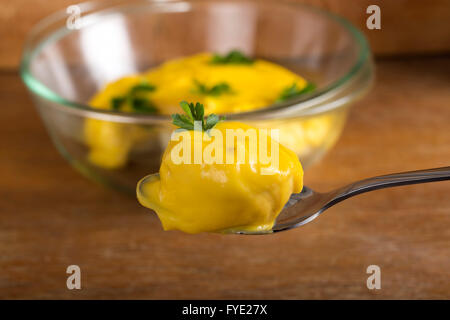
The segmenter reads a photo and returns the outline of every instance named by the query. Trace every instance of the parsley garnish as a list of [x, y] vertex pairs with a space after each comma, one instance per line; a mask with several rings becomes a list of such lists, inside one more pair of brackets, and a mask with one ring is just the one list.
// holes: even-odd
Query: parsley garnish
[[124, 102], [125, 104], [126, 98], [124, 97], [113, 97], [110, 102], [113, 110], [119, 110], [123, 104]]
[[174, 114], [171, 116], [173, 121], [171, 122], [175, 125], [183, 129], [190, 130], [194, 130], [194, 121], [201, 121], [203, 131], [207, 131], [214, 127], [219, 121], [224, 120], [224, 117], [220, 117], [214, 114], [204, 117], [204, 109], [203, 105], [197, 102], [194, 107], [194, 103], [190, 103], [183, 101], [179, 103], [181, 107], [186, 114]]
[[139, 95], [143, 93], [155, 91], [156, 87], [155, 86], [145, 81], [144, 81], [132, 87], [126, 95], [124, 96], [113, 97], [110, 102], [113, 110], [120, 110], [126, 102], [130, 105], [133, 111], [143, 113], [156, 113], [157, 109], [154, 105], [150, 100]]
[[217, 84], [210, 87], [206, 86], [206, 85], [195, 80], [195, 84], [196, 88], [194, 90], [195, 93], [198, 93], [204, 95], [214, 96], [218, 96], [225, 93], [229, 93], [231, 92], [231, 88], [227, 83], [223, 82]]
[[224, 55], [216, 54], [212, 57], [211, 62], [213, 64], [251, 64], [255, 61], [253, 59], [244, 55], [244, 54], [237, 50], [233, 50], [228, 53], [228, 54]]
[[308, 82], [306, 86], [304, 88], [300, 89], [298, 87], [296, 83], [294, 83], [290, 86], [284, 89], [281, 93], [279, 97], [276, 101], [277, 102], [281, 102], [298, 96], [312, 91], [317, 87], [313, 84]]

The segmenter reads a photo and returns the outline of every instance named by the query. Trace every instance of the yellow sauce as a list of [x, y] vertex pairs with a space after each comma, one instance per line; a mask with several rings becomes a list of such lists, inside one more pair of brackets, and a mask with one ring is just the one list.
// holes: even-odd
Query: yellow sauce
[[[304, 88], [307, 83], [303, 78], [280, 66], [264, 60], [256, 60], [251, 64], [211, 64], [212, 55], [208, 53], [204, 53], [169, 61], [143, 74], [128, 76], [109, 84], [92, 98], [90, 105], [95, 108], [104, 109], [112, 109], [111, 102], [114, 97], [125, 95], [134, 86], [144, 81], [154, 85], [156, 89], [142, 95], [155, 105], [158, 113], [168, 115], [179, 111], [178, 103], [183, 100], [201, 102], [204, 106], [206, 115], [211, 113], [222, 114], [249, 111], [265, 107], [274, 103], [286, 87], [296, 84], [299, 89]], [[89, 161], [97, 166], [109, 169], [114, 169], [122, 167], [127, 163], [128, 156], [131, 150], [136, 144], [149, 138], [152, 133], [140, 126], [133, 126], [92, 119], [88, 119], [85, 124], [84, 133], [85, 140], [90, 150], [88, 155]], [[229, 86], [229, 90], [219, 95], [206, 95], [199, 92], [198, 83], [210, 88], [221, 83], [225, 83]], [[126, 101], [120, 111], [133, 112], [131, 107]], [[303, 140], [296, 139], [301, 144], [303, 149]], [[281, 143], [285, 139], [282, 134]], [[321, 131], [328, 131], [325, 127]]]
[[[285, 88], [295, 83], [299, 89], [305, 87], [307, 83], [303, 78], [276, 64], [262, 60], [256, 60], [251, 64], [211, 64], [212, 55], [208, 53], [204, 53], [169, 61], [143, 74], [125, 77], [108, 85], [91, 100], [90, 105], [96, 108], [109, 109], [111, 99], [116, 96], [124, 94], [133, 86], [144, 80], [154, 85], [157, 89], [146, 96], [156, 105], [159, 114], [169, 115], [179, 111], [178, 103], [183, 100], [190, 101], [197, 101], [203, 104], [205, 109], [205, 114], [215, 113], [220, 114], [248, 111], [262, 108], [274, 103]], [[203, 94], [197, 91], [196, 82], [211, 87], [220, 83], [227, 83], [231, 91], [216, 96]], [[125, 107], [125, 111], [130, 111], [129, 105]]]
[[[159, 174], [159, 179], [155, 179], [143, 185], [138, 194], [138, 198], [141, 204], [156, 211], [165, 230], [179, 230], [189, 233], [213, 232], [252, 231], [270, 231], [276, 218], [289, 198], [291, 194], [301, 192], [303, 185], [303, 170], [296, 154], [276, 142], [279, 152], [279, 160], [276, 165], [261, 161], [259, 154], [254, 158], [249, 157], [249, 142], [245, 140], [237, 140], [233, 148], [226, 148], [227, 144], [223, 142], [223, 154], [231, 153], [233, 158], [238, 159], [237, 153], [240, 147], [245, 148], [246, 156], [245, 161], [236, 161], [232, 164], [224, 163], [194, 164], [194, 144], [196, 140], [202, 139], [202, 153], [213, 143], [215, 139], [204, 139], [205, 131], [196, 136], [193, 130], [178, 133], [175, 132], [164, 153]], [[191, 146], [191, 164], [175, 163], [172, 152], [179, 144], [178, 139], [189, 139], [194, 142]], [[227, 129], [253, 129], [249, 125], [235, 122], [219, 122], [214, 128], [221, 132], [225, 138]], [[270, 136], [266, 136], [268, 145], [272, 143]], [[261, 132], [257, 131], [259, 136]]]

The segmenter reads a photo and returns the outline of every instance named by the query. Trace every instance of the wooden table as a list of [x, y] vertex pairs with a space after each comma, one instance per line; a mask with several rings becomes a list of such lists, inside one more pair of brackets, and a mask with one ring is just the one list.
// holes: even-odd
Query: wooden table
[[[0, 95], [2, 104], [0, 154], [0, 298], [195, 298], [272, 298], [276, 299], [319, 298], [450, 298], [450, 181], [383, 190], [359, 196], [339, 204], [314, 222], [296, 230], [269, 236], [188, 235], [177, 232], [163, 232], [156, 216], [139, 206], [136, 200], [106, 189], [87, 180], [72, 169], [59, 155], [51, 143], [24, 87], [15, 72], [2, 72], [0, 76]], [[369, 95], [355, 105], [344, 134], [332, 151], [318, 164], [306, 173], [306, 184], [318, 190], [327, 190], [357, 179], [386, 173], [450, 165], [450, 58], [387, 60], [378, 62], [376, 85]], [[73, 264], [81, 266], [82, 289], [69, 291], [66, 287], [66, 267]], [[381, 267], [382, 290], [369, 290], [366, 286], [366, 268], [373, 264]]]

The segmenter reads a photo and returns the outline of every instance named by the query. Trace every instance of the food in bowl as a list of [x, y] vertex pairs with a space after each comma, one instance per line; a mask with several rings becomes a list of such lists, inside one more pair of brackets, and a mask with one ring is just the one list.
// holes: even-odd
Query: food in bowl
[[[213, 115], [203, 118], [204, 112], [203, 105], [181, 102], [186, 114], [173, 116], [173, 123], [183, 129], [174, 131], [163, 156], [159, 174], [145, 178], [138, 183], [137, 194], [140, 203], [156, 212], [165, 230], [179, 230], [189, 233], [212, 232], [230, 232], [239, 231], [256, 232], [270, 231], [277, 217], [292, 193], [301, 192], [303, 185], [303, 170], [297, 155], [292, 151], [275, 141], [264, 131], [239, 122], [220, 121], [219, 117]], [[267, 161], [266, 156], [270, 156], [275, 161]], [[195, 129], [194, 121], [201, 122]]]
[[[228, 120], [241, 122], [259, 128], [275, 128], [280, 130], [279, 141], [297, 154], [305, 170], [319, 160], [337, 140], [342, 131], [351, 106], [368, 91], [373, 78], [373, 64], [370, 50], [363, 34], [344, 19], [324, 10], [294, 2], [245, 0], [180, 1], [105, 0], [80, 5], [82, 21], [79, 28], [67, 29], [67, 14], [62, 10], [43, 20], [30, 31], [24, 47], [20, 71], [23, 80], [54, 144], [70, 165], [90, 179], [134, 196], [137, 181], [146, 174], [158, 171], [162, 155], [174, 128], [168, 115], [145, 112], [116, 111], [110, 108], [92, 108], [89, 101], [108, 84], [128, 75], [139, 75], [150, 69], [178, 57], [187, 57], [200, 52], [220, 52], [224, 58], [229, 50], [237, 49], [251, 56], [273, 62], [315, 84], [317, 89], [308, 94], [255, 110], [226, 114]], [[99, 137], [86, 139], [86, 126], [88, 122], [94, 123], [93, 134]], [[136, 108], [147, 109], [148, 105], [138, 99]], [[116, 106], [122, 106], [123, 99], [116, 99]], [[145, 84], [138, 91], [139, 96], [143, 94]]]
[[[298, 75], [277, 64], [261, 59], [252, 59], [238, 51], [234, 50], [225, 55], [203, 53], [172, 60], [141, 74], [124, 77], [109, 84], [92, 98], [90, 105], [95, 108], [127, 112], [159, 114], [167, 115], [175, 112], [178, 101], [185, 100], [196, 100], [203, 103], [206, 115], [214, 113], [224, 114], [249, 111], [263, 108], [309, 92], [314, 89], [314, 85]], [[127, 162], [128, 154], [134, 145], [149, 138], [153, 133], [139, 126], [129, 126], [92, 119], [88, 119], [85, 126], [85, 139], [90, 148], [89, 159], [95, 165], [110, 169], [123, 167]], [[328, 116], [316, 118], [300, 123], [294, 123], [284, 129], [285, 133], [281, 137], [281, 142], [285, 142], [298, 153], [302, 153], [302, 149], [309, 148], [311, 144], [320, 145], [327, 136], [331, 122]]]

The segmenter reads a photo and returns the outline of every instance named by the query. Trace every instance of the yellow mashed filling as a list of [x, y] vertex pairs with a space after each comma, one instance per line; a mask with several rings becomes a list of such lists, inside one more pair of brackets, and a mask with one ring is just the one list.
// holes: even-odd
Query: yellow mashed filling
[[[92, 98], [90, 105], [95, 108], [104, 109], [113, 109], [112, 100], [127, 95], [134, 86], [144, 83], [154, 85], [154, 90], [140, 93], [140, 97], [148, 100], [156, 109], [156, 113], [168, 115], [178, 111], [178, 103], [183, 100], [201, 102], [204, 106], [206, 115], [211, 113], [222, 114], [249, 111], [265, 107], [276, 102], [283, 90], [290, 86], [294, 85], [300, 90], [308, 84], [306, 80], [283, 67], [267, 61], [256, 59], [252, 64], [211, 64], [213, 54], [203, 53], [169, 61], [142, 74], [127, 76], [109, 84]], [[158, 133], [137, 125], [124, 124], [92, 119], [87, 119], [84, 128], [84, 139], [89, 148], [88, 159], [94, 165], [108, 169], [117, 169], [126, 165], [131, 151], [139, 144], [155, 137]], [[321, 144], [330, 128], [332, 119], [326, 115], [308, 120], [284, 122], [279, 125], [281, 142], [299, 154], [305, 153], [311, 148]], [[135, 112], [128, 101], [124, 101], [120, 110], [126, 112]], [[215, 86], [223, 86], [225, 83], [227, 87], [218, 94], [213, 91]]]

